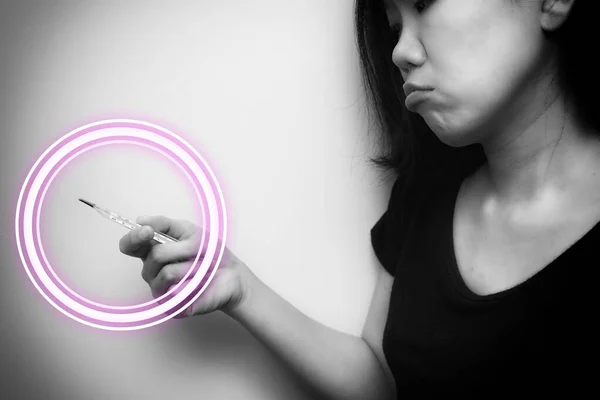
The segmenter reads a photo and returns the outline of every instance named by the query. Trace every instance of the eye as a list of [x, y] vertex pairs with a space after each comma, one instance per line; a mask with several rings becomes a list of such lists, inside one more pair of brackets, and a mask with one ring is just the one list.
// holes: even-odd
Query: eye
[[416, 2], [415, 1], [414, 7], [416, 11], [420, 14], [424, 12], [431, 3], [433, 3], [433, 0], [420, 0]]

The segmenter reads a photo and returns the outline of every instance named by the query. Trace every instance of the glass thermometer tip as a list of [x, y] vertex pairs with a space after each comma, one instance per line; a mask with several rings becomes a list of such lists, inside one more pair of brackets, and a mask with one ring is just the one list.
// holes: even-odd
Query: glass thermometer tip
[[[122, 217], [115, 213], [104, 209], [100, 207], [93, 203], [81, 198], [78, 200], [99, 212], [102, 216], [130, 229], [142, 226], [126, 218]], [[160, 243], [177, 242], [178, 240], [166, 234], [159, 232], [155, 232], [153, 239]]]

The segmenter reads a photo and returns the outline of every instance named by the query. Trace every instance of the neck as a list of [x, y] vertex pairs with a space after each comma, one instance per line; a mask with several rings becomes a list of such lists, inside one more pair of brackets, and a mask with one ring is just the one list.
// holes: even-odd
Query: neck
[[524, 119], [512, 121], [504, 130], [493, 135], [494, 139], [486, 143], [482, 143], [488, 162], [483, 171], [487, 173], [494, 197], [503, 202], [533, 202], [544, 197], [549, 193], [564, 192], [575, 184], [593, 173], [589, 163], [598, 157], [599, 142], [590, 130], [574, 120], [564, 99], [559, 90], [555, 88], [543, 94], [543, 98], [514, 103], [513, 107], [522, 109], [520, 115], [527, 115]]

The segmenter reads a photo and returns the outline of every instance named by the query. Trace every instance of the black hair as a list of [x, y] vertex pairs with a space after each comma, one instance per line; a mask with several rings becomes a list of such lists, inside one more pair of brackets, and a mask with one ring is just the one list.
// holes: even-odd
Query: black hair
[[558, 30], [546, 33], [546, 36], [557, 44], [558, 56], [558, 75], [565, 93], [575, 106], [573, 111], [581, 120], [588, 124], [600, 135], [600, 112], [594, 108], [599, 104], [595, 100], [600, 93], [600, 61], [596, 54], [599, 36], [596, 20], [600, 12], [600, 1], [594, 0], [576, 0], [568, 18]]
[[[464, 177], [486, 161], [481, 145], [452, 147], [441, 142], [418, 114], [409, 112], [404, 105], [405, 96], [402, 89], [403, 81], [399, 70], [392, 61], [392, 52], [397, 42], [397, 33], [390, 28], [382, 0], [356, 0], [354, 12], [355, 31], [363, 83], [367, 100], [368, 121], [373, 124], [378, 137], [379, 153], [369, 159], [374, 165], [389, 174], [396, 175], [401, 182], [398, 195], [405, 200], [405, 204], [417, 205], [423, 197], [433, 193], [427, 190]], [[600, 0], [577, 0], [572, 7], [569, 17], [559, 29], [546, 34], [549, 40], [555, 41], [558, 49], [558, 74], [562, 85], [575, 105], [576, 112], [596, 130], [600, 131], [600, 112], [595, 112], [592, 97], [600, 93], [599, 78], [600, 66], [592, 48], [598, 35], [594, 19], [598, 16]]]

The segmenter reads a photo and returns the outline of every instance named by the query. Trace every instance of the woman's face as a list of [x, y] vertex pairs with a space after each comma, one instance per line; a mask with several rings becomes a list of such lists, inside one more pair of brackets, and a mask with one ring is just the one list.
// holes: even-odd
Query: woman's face
[[525, 111], [539, 90], [549, 63], [548, 48], [540, 24], [542, 0], [524, 1], [516, 0], [385, 0], [388, 19], [391, 26], [400, 27], [399, 38], [392, 55], [393, 61], [401, 71], [405, 84], [405, 92], [410, 92], [410, 84], [431, 89], [426, 91], [416, 91], [407, 97], [405, 104], [410, 111], [419, 113], [440, 139], [449, 145], [460, 146], [483, 142], [501, 126]]

